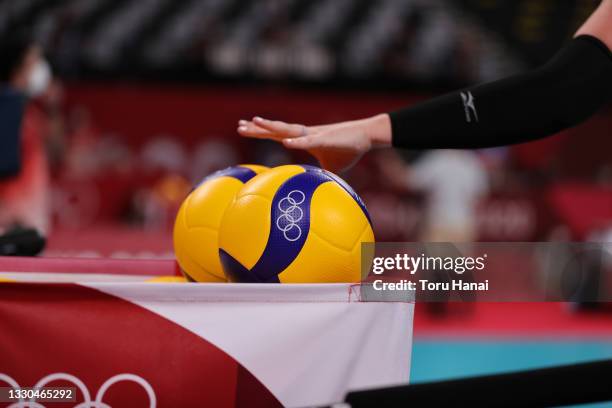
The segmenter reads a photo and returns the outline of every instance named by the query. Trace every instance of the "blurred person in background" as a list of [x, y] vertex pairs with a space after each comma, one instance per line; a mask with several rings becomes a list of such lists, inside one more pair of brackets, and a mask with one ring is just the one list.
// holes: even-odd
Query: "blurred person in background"
[[476, 212], [478, 203], [488, 193], [489, 183], [486, 169], [476, 152], [465, 150], [450, 150], [445, 149], [427, 151], [408, 167], [400, 157], [392, 152], [387, 152], [379, 157], [377, 161], [384, 179], [392, 181], [397, 189], [424, 192], [426, 199], [425, 219], [420, 235], [420, 240], [428, 242], [474, 242], [477, 238]]
[[14, 37], [0, 44], [0, 144], [0, 161], [2, 168], [0, 172], [0, 234], [0, 254], [37, 254], [44, 246], [44, 239], [49, 229], [49, 179], [44, 141], [45, 123], [44, 115], [30, 104], [31, 100], [42, 95], [51, 81], [51, 72], [40, 47], [27, 37]]
[[611, 100], [612, 90], [612, 0], [603, 0], [597, 9], [576, 33], [574, 38], [542, 67], [497, 81], [477, 85], [390, 113], [381, 114], [365, 119], [318, 126], [308, 126], [254, 117], [251, 121], [239, 120], [238, 131], [242, 136], [275, 140], [292, 149], [306, 150], [316, 157], [323, 167], [333, 171], [341, 171], [353, 165], [361, 156], [374, 147], [389, 146], [400, 148], [481, 148], [521, 143], [549, 136], [583, 122]]

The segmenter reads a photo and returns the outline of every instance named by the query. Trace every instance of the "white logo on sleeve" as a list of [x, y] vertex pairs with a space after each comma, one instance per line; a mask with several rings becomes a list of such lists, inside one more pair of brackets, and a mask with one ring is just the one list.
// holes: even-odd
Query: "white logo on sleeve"
[[472, 115], [475, 122], [479, 122], [478, 116], [474, 102], [475, 102], [475, 99], [471, 93], [472, 92], [466, 91], [468, 92], [460, 92], [463, 103], [466, 117], [466, 120], [469, 124], [472, 120]]

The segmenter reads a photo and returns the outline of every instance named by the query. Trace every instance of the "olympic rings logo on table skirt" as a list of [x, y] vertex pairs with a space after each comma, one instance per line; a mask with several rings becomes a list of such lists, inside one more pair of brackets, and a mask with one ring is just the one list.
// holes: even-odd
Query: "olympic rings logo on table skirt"
[[[73, 408], [113, 408], [102, 401], [104, 395], [112, 385], [122, 381], [131, 381], [140, 385], [145, 391], [149, 400], [149, 408], [156, 408], [157, 404], [155, 392], [150, 384], [141, 377], [134, 374], [126, 373], [118, 374], [106, 380], [99, 389], [96, 395], [95, 400], [91, 401], [91, 395], [86, 385], [80, 379], [73, 375], [65, 373], [53, 373], [44, 377], [35, 384], [33, 388], [42, 388], [52, 382], [60, 380], [71, 382], [76, 386], [83, 396], [84, 401], [77, 404]], [[11, 404], [6, 408], [46, 408], [41, 403], [31, 400], [27, 401], [22, 400]], [[21, 389], [20, 385], [11, 377], [6, 374], [0, 373], [0, 382], [4, 382], [14, 389], [17, 390]]]

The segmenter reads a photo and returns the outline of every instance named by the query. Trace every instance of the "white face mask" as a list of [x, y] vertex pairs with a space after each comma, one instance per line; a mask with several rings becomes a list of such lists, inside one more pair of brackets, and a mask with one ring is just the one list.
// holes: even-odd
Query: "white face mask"
[[31, 97], [36, 97], [41, 95], [47, 88], [51, 80], [52, 75], [50, 66], [45, 59], [41, 59], [34, 67], [31, 72], [29, 77], [26, 91], [27, 95]]

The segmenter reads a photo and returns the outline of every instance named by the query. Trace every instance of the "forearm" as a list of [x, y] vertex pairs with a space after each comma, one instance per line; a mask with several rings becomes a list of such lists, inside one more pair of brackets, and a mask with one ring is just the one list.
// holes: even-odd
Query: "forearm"
[[390, 113], [392, 143], [395, 147], [410, 148], [478, 148], [514, 144], [542, 138], [577, 124], [586, 119], [611, 99], [612, 89], [612, 55], [605, 45], [590, 37], [581, 37], [573, 41], [544, 66], [531, 72], [451, 93], [420, 104]]
[[390, 146], [392, 141], [392, 129], [389, 115], [385, 113], [386, 114], [380, 114], [364, 120], [360, 121], [360, 124], [364, 129], [373, 147], [379, 147]]

